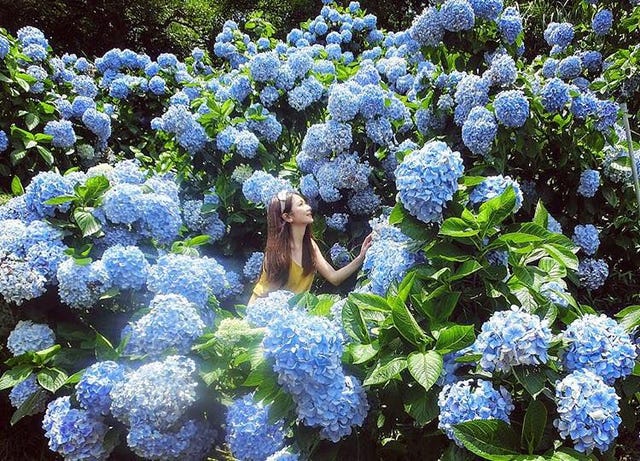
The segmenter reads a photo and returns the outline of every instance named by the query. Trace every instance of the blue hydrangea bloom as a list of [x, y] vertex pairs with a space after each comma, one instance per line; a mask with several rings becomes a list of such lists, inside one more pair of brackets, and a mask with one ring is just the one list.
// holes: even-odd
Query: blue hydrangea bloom
[[128, 246], [116, 245], [107, 249], [103, 254], [102, 261], [107, 272], [115, 287], [122, 289], [140, 289], [145, 284], [149, 268], [149, 265], [142, 251], [136, 246]]
[[7, 338], [7, 347], [13, 356], [17, 356], [27, 352], [35, 352], [49, 348], [55, 344], [55, 334], [48, 325], [34, 323], [29, 320], [21, 320], [16, 325]]
[[330, 228], [340, 231], [344, 232], [346, 230], [346, 226], [349, 218], [348, 214], [342, 213], [334, 213], [326, 218], [326, 225]]
[[385, 95], [383, 90], [378, 84], [367, 84], [362, 89], [362, 91], [359, 96], [359, 109], [362, 116], [368, 119], [372, 118], [378, 115], [383, 115], [385, 111]]
[[590, 223], [585, 225], [575, 225], [574, 232], [572, 238], [573, 242], [581, 248], [587, 255], [591, 255], [595, 254], [600, 244], [599, 233], [596, 227]]
[[465, 145], [475, 154], [481, 155], [485, 156], [489, 154], [492, 145], [497, 133], [497, 124], [493, 115], [489, 110], [482, 106], [477, 106], [471, 110], [462, 127], [462, 138]]
[[45, 126], [43, 132], [53, 137], [52, 142], [53, 146], [61, 148], [69, 148], [73, 146], [77, 139], [71, 122], [67, 120], [62, 120], [60, 121], [49, 121]]
[[494, 21], [498, 18], [503, 9], [503, 0], [469, 0], [473, 8], [474, 12], [477, 17]]
[[559, 112], [570, 99], [569, 89], [570, 89], [568, 85], [558, 78], [551, 78], [543, 87], [540, 95], [542, 100], [542, 104], [545, 109], [550, 112]]
[[25, 253], [25, 246], [28, 248], [30, 242], [24, 240], [28, 237], [27, 228], [23, 222], [18, 219], [8, 219], [0, 221], [0, 250], [6, 251], [23, 257]]
[[351, 257], [347, 249], [343, 246], [336, 242], [330, 249], [330, 256], [333, 263], [336, 267], [340, 268], [345, 266], [351, 261]]
[[104, 443], [104, 439], [109, 428], [101, 416], [94, 415], [85, 410], [72, 408], [69, 395], [52, 401], [48, 406], [42, 422], [42, 426], [49, 441], [48, 445], [51, 450], [60, 454], [67, 460], [107, 460], [112, 446], [108, 448]]
[[23, 258], [5, 250], [0, 250], [0, 294], [5, 301], [9, 303], [12, 302], [18, 305], [22, 304], [26, 300], [30, 300], [43, 295], [46, 290], [45, 285], [47, 281], [44, 276], [39, 270], [32, 267], [30, 263]]
[[268, 107], [272, 105], [279, 99], [280, 95], [278, 89], [273, 86], [269, 85], [262, 89], [260, 93], [260, 100], [265, 107]]
[[547, 226], [547, 230], [554, 233], [562, 234], [562, 229], [561, 225], [553, 216], [549, 215], [548, 218]]
[[161, 431], [172, 427], [181, 420], [190, 407], [196, 400], [197, 396], [196, 392], [197, 382], [195, 378], [196, 365], [192, 359], [177, 355], [171, 355], [159, 361], [150, 362], [142, 365], [135, 370], [125, 374], [124, 380], [114, 383], [110, 395], [112, 400], [110, 409], [113, 416], [124, 424], [135, 425], [146, 423]]
[[301, 193], [308, 199], [314, 199], [318, 196], [319, 192], [319, 187], [318, 183], [315, 178], [312, 174], [307, 174], [301, 177], [299, 187]]
[[577, 190], [578, 194], [579, 194], [585, 197], [593, 197], [598, 189], [600, 184], [600, 173], [596, 170], [587, 169], [581, 173], [579, 186]]
[[471, 203], [477, 205], [485, 202], [504, 193], [507, 187], [511, 186], [513, 188], [516, 195], [516, 201], [513, 212], [517, 212], [521, 207], [523, 200], [523, 195], [519, 185], [516, 181], [507, 176], [498, 175], [488, 177], [481, 183], [474, 188], [469, 197]]
[[174, 241], [179, 233], [182, 222], [178, 203], [177, 203], [165, 194], [150, 193], [143, 194], [137, 198], [136, 203], [141, 218], [139, 224], [140, 233], [146, 237], [150, 237], [156, 240], [161, 244], [168, 244]]
[[509, 44], [514, 44], [517, 38], [523, 30], [523, 22], [518, 9], [514, 7], [506, 7], [497, 21], [499, 29], [504, 40]]
[[61, 301], [73, 308], [90, 308], [99, 298], [103, 294], [111, 287], [111, 281], [101, 261], [95, 261], [87, 265], [78, 265], [73, 258], [69, 258], [60, 264], [56, 276], [59, 284], [58, 290]]
[[210, 286], [212, 282], [206, 268], [200, 259], [185, 255], [169, 253], [158, 258], [157, 263], [150, 268], [147, 283], [149, 290], [157, 294], [178, 294], [183, 296], [188, 300], [199, 306], [204, 306], [208, 300]]
[[474, 352], [481, 353], [480, 365], [482, 369], [490, 372], [497, 371], [508, 372], [513, 366], [524, 365], [537, 365], [546, 363], [548, 359], [547, 351], [549, 347], [552, 336], [547, 320], [541, 320], [537, 315], [531, 314], [516, 306], [512, 306], [511, 310], [495, 312], [483, 325], [473, 347]]
[[48, 393], [37, 383], [36, 374], [31, 374], [28, 378], [13, 387], [9, 394], [9, 399], [13, 407], [17, 409], [29, 399], [34, 394], [40, 391], [40, 395], [34, 403], [32, 409], [27, 415], [33, 415], [44, 411], [45, 409], [48, 398]]
[[293, 293], [285, 290], [278, 290], [271, 292], [265, 297], [255, 299], [252, 303], [247, 306], [246, 315], [247, 322], [253, 327], [264, 327], [270, 324], [276, 318], [280, 315], [283, 310], [289, 310], [288, 300], [295, 295]]
[[462, 447], [462, 443], [454, 436], [453, 427], [457, 424], [468, 421], [484, 419], [500, 419], [508, 423], [510, 413], [514, 408], [511, 397], [506, 389], [501, 387], [497, 391], [489, 381], [478, 379], [477, 381], [467, 380], [445, 385], [438, 396], [438, 403], [440, 410], [438, 427], [452, 440]]
[[[266, 458], [266, 461], [299, 461], [300, 458], [298, 454], [290, 451], [288, 447], [285, 447]], [[356, 2], [350, 2], [353, 3], [358, 3]]]
[[568, 306], [569, 302], [565, 297], [561, 296], [562, 295], [570, 296], [566, 289], [566, 287], [557, 282], [553, 281], [544, 283], [540, 288], [540, 293], [547, 299], [551, 302], [564, 308]]
[[343, 84], [336, 84], [329, 88], [327, 108], [332, 118], [339, 122], [343, 122], [351, 120], [355, 117], [359, 110], [360, 98], [352, 92], [349, 85]]
[[598, 101], [596, 105], [596, 116], [597, 118], [595, 126], [596, 129], [602, 132], [608, 131], [616, 122], [618, 117], [619, 105], [615, 101], [605, 100], [603, 101]]
[[549, 79], [552, 78], [556, 75], [558, 66], [558, 60], [553, 58], [549, 58], [544, 61], [542, 69], [542, 76]]
[[461, 126], [464, 122], [469, 113], [473, 107], [486, 105], [489, 101], [488, 94], [490, 81], [475, 75], [465, 75], [459, 82], [456, 87], [454, 97], [456, 105], [454, 112], [454, 120], [457, 125]]
[[10, 49], [10, 44], [9, 42], [4, 36], [0, 35], [0, 59], [4, 59], [8, 53]]
[[578, 274], [581, 285], [590, 290], [594, 290], [603, 286], [609, 274], [609, 268], [606, 262], [602, 259], [587, 258], [579, 263], [578, 270]]
[[441, 220], [443, 211], [447, 201], [452, 198], [458, 187], [458, 180], [464, 172], [464, 167], [459, 152], [453, 152], [444, 142], [434, 141], [426, 144], [419, 150], [414, 151], [406, 157], [396, 170], [396, 183], [398, 190], [398, 198], [406, 209], [414, 216], [427, 223]]
[[365, 127], [368, 138], [378, 145], [388, 145], [393, 139], [393, 128], [390, 121], [386, 118], [382, 117], [376, 117], [378, 118], [373, 118], [366, 121]]
[[576, 119], [582, 120], [586, 119], [590, 115], [596, 114], [597, 109], [598, 99], [591, 93], [582, 93], [582, 94], [572, 97], [571, 102], [570, 110], [573, 115]]
[[78, 96], [74, 98], [71, 107], [71, 111], [73, 116], [79, 118], [83, 116], [84, 112], [90, 108], [96, 108], [96, 102], [91, 98], [83, 96]]
[[569, 56], [563, 59], [558, 63], [557, 74], [559, 78], [566, 80], [574, 79], [580, 75], [582, 71], [582, 62], [579, 56]]
[[612, 385], [616, 379], [628, 376], [633, 369], [637, 353], [632, 339], [616, 321], [603, 314], [599, 315], [589, 314], [576, 320], [569, 325], [563, 334], [563, 341], [566, 346], [563, 356], [563, 364], [567, 370], [588, 370], [598, 375], [608, 384]]
[[596, 35], [603, 36], [608, 34], [613, 24], [613, 15], [611, 11], [607, 9], [604, 9], [597, 12], [593, 17], [591, 25], [593, 30]]
[[127, 436], [127, 444], [132, 451], [142, 458], [147, 459], [174, 461], [197, 461], [205, 459], [216, 437], [216, 431], [205, 421], [189, 419], [171, 430], [160, 430], [145, 422], [137, 423], [131, 427]]
[[112, 166], [114, 167], [109, 177], [110, 181], [114, 184], [126, 183], [129, 184], [142, 184], [146, 179], [145, 173], [141, 168], [140, 163], [136, 160], [123, 160]]
[[245, 461], [264, 460], [284, 447], [285, 441], [285, 432], [282, 420], [275, 423], [269, 423], [269, 406], [254, 401], [252, 393], [234, 401], [228, 408], [226, 419], [227, 430], [226, 441], [234, 458]]
[[557, 46], [561, 48], [565, 48], [570, 44], [574, 37], [574, 29], [572, 24], [567, 22], [560, 23], [550, 22], [544, 32], [544, 40], [551, 46]]
[[244, 181], [242, 189], [245, 198], [256, 203], [261, 203], [267, 208], [272, 199], [279, 192], [283, 190], [292, 191], [293, 187], [285, 179], [277, 178], [263, 171], [259, 170], [253, 173], [248, 179]]
[[133, 184], [121, 183], [112, 187], [104, 194], [102, 208], [107, 218], [111, 222], [115, 224], [131, 224], [140, 219], [141, 215], [140, 209], [138, 205], [138, 200], [143, 194], [142, 188]]
[[288, 94], [288, 101], [290, 106], [297, 111], [301, 111], [305, 109], [313, 103], [319, 100], [322, 96], [324, 92], [324, 87], [315, 77], [311, 76], [306, 78], [297, 86], [292, 89]]
[[437, 46], [442, 40], [444, 33], [444, 29], [440, 12], [437, 8], [431, 7], [426, 7], [421, 14], [415, 17], [409, 31], [410, 36], [419, 43], [426, 46]]
[[9, 140], [7, 135], [5, 131], [1, 130], [0, 131], [0, 152], [4, 152], [8, 148], [9, 144]]
[[100, 141], [104, 142], [111, 136], [111, 119], [108, 115], [93, 108], [88, 108], [82, 116], [82, 120], [86, 127], [98, 137]]
[[504, 86], [513, 84], [516, 80], [517, 76], [517, 70], [514, 59], [507, 54], [501, 54], [491, 59], [491, 65], [486, 74], [490, 80], [492, 85]]
[[602, 65], [602, 55], [599, 51], [593, 50], [589, 50], [582, 53], [581, 56], [583, 66], [590, 72], [595, 73], [599, 71]]
[[152, 356], [158, 356], [169, 350], [174, 350], [180, 354], [187, 354], [198, 337], [202, 335], [205, 326], [199, 314], [197, 306], [180, 295], [170, 294], [168, 295], [157, 295], [151, 300], [148, 313], [126, 327], [123, 336], [128, 334], [129, 338], [125, 350], [126, 354], [137, 356], [147, 355]]
[[604, 453], [614, 441], [618, 434], [618, 428], [621, 423], [618, 400], [615, 389], [605, 384], [600, 377], [587, 370], [577, 370], [556, 383], [555, 397], [557, 406], [558, 417], [553, 422], [562, 439], [572, 439], [576, 451], [589, 454], [596, 448]]
[[243, 273], [246, 279], [250, 281], [254, 281], [257, 280], [261, 272], [264, 259], [264, 252], [253, 252], [245, 264], [243, 268]]
[[251, 58], [248, 64], [251, 77], [258, 82], [264, 82], [277, 79], [280, 63], [277, 55], [275, 52], [267, 51], [269, 52], [258, 53]]
[[466, 0], [447, 0], [440, 6], [440, 15], [442, 19], [442, 24], [445, 29], [453, 32], [457, 32], [473, 28], [475, 21], [475, 14], [471, 4]]
[[76, 398], [81, 407], [92, 413], [105, 415], [109, 415], [111, 402], [110, 392], [114, 384], [123, 380], [125, 371], [124, 367], [113, 361], [102, 361], [92, 365], [85, 370], [76, 386], [75, 393]]
[[508, 127], [520, 127], [524, 125], [529, 116], [529, 103], [525, 95], [520, 90], [508, 90], [498, 94], [493, 102], [496, 118], [500, 123]]
[[75, 76], [71, 82], [74, 92], [80, 96], [84, 96], [92, 99], [96, 97], [98, 93], [98, 90], [92, 78], [88, 76], [83, 75]]
[[242, 130], [238, 131], [235, 137], [235, 144], [236, 150], [242, 157], [247, 158], [251, 158], [255, 157], [259, 145], [259, 141], [255, 134], [250, 131]]
[[45, 277], [47, 284], [55, 283], [56, 274], [59, 266], [67, 257], [65, 253], [67, 247], [61, 243], [57, 242], [39, 242], [29, 247], [25, 256], [27, 264], [35, 271], [41, 274]]

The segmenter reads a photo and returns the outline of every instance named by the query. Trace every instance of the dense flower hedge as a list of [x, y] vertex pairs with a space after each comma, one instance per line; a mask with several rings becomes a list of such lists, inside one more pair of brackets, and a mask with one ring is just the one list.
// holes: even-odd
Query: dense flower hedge
[[[0, 152], [0, 174], [14, 195], [0, 207], [0, 293], [21, 320], [8, 335], [6, 370], [0, 381], [17, 410], [12, 421], [44, 410], [43, 428], [51, 449], [67, 459], [103, 459], [134, 454], [145, 459], [195, 459], [229, 455], [246, 460], [421, 457], [415, 446], [427, 444], [431, 456], [447, 459], [586, 459], [594, 451], [615, 457], [617, 435], [637, 438], [639, 376], [637, 334], [640, 318], [639, 306], [624, 307], [637, 298], [634, 257], [640, 238], [634, 188], [638, 158], [630, 156], [619, 100], [638, 96], [628, 77], [637, 72], [638, 46], [603, 57], [597, 47], [607, 34], [636, 31], [640, 8], [628, 2], [614, 2], [609, 10], [588, 1], [581, 6], [587, 24], [549, 23], [544, 34], [550, 55], [523, 59], [523, 27], [519, 10], [500, 1], [448, 0], [426, 7], [405, 31], [386, 32], [356, 3], [323, 6], [319, 15], [277, 41], [261, 18], [226, 23], [211, 53], [197, 48], [184, 62], [169, 53], [153, 58], [130, 50], [112, 50], [97, 59], [55, 54], [40, 30], [26, 26], [13, 37], [0, 30]], [[371, 231], [374, 239], [355, 287], [334, 295], [297, 295], [279, 290], [245, 308], [248, 292], [261, 271], [266, 203], [280, 190], [300, 190], [314, 206], [316, 236], [337, 267], [349, 262], [352, 247]]]

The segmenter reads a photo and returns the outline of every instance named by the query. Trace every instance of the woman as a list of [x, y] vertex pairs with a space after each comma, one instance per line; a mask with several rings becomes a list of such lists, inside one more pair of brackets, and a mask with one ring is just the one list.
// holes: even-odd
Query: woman
[[363, 242], [359, 255], [347, 265], [336, 270], [326, 261], [311, 234], [311, 226], [313, 219], [311, 208], [302, 196], [294, 192], [281, 191], [269, 204], [267, 218], [268, 230], [264, 261], [260, 278], [254, 289], [249, 305], [257, 298], [265, 296], [272, 291], [283, 289], [297, 294], [310, 289], [316, 271], [333, 285], [338, 285], [348, 278], [362, 265], [367, 251], [371, 245], [372, 238], [369, 234]]

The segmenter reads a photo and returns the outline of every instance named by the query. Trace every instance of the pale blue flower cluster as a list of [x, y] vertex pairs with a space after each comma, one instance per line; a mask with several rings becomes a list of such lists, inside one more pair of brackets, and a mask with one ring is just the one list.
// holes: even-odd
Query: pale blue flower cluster
[[253, 281], [257, 280], [261, 273], [264, 259], [264, 252], [253, 252], [248, 259], [245, 264], [243, 268], [243, 273], [245, 277], [248, 281]]
[[517, 73], [515, 62], [512, 57], [507, 54], [497, 54], [491, 60], [490, 67], [484, 75], [490, 80], [492, 85], [501, 86], [511, 85], [516, 81]]
[[190, 112], [188, 108], [182, 105], [171, 105], [162, 116], [162, 130], [175, 134], [178, 144], [185, 148], [189, 153], [194, 154], [202, 150], [205, 146], [209, 139], [204, 129], [197, 120], [196, 116]]
[[609, 275], [609, 268], [606, 262], [602, 259], [587, 258], [579, 262], [578, 271], [579, 280], [582, 286], [590, 290], [595, 290], [603, 286]]
[[529, 102], [521, 90], [510, 90], [500, 92], [493, 101], [496, 118], [500, 123], [508, 127], [522, 127], [525, 123], [529, 116]]
[[556, 46], [562, 49], [566, 48], [572, 41], [574, 37], [574, 29], [572, 24], [567, 22], [562, 23], [550, 22], [544, 32], [544, 40], [551, 46]]
[[511, 310], [496, 312], [484, 323], [473, 347], [474, 352], [481, 353], [480, 365], [482, 369], [491, 372], [495, 371], [508, 372], [513, 366], [524, 365], [537, 365], [546, 363], [548, 359], [547, 351], [549, 347], [552, 336], [547, 320], [541, 320], [537, 315], [531, 314], [516, 306], [512, 306]]
[[344, 232], [349, 219], [349, 215], [345, 213], [334, 213], [326, 218], [326, 224], [329, 228], [340, 231]]
[[290, 310], [288, 300], [295, 295], [291, 292], [286, 290], [278, 290], [268, 293], [267, 297], [262, 297], [255, 299], [252, 303], [247, 306], [246, 313], [246, 321], [253, 327], [264, 327], [271, 323], [283, 311]]
[[348, 199], [347, 204], [349, 209], [353, 214], [363, 216], [372, 216], [381, 205], [381, 198], [375, 193], [371, 187], [367, 187], [367, 188], [353, 192]]
[[70, 207], [69, 203], [57, 205], [48, 205], [44, 203], [48, 200], [63, 195], [73, 195], [73, 185], [66, 177], [54, 172], [39, 172], [31, 181], [25, 189], [25, 202], [28, 209], [39, 216], [40, 218], [53, 216], [56, 211], [66, 212]]
[[451, 199], [458, 188], [458, 180], [463, 175], [464, 167], [459, 152], [454, 152], [442, 141], [433, 141], [426, 144], [419, 150], [414, 151], [406, 156], [395, 172], [398, 192], [398, 199], [411, 214], [426, 223], [440, 221], [447, 201]]
[[471, 29], [475, 23], [475, 15], [472, 7], [468, 0], [445, 0], [440, 9], [440, 14], [443, 26], [447, 31], [458, 32]]
[[284, 447], [285, 443], [285, 432], [282, 420], [273, 423], [269, 423], [269, 412], [270, 406], [255, 402], [252, 394], [247, 394], [241, 398], [237, 399], [228, 407], [226, 419], [227, 430], [226, 435], [226, 441], [234, 458], [243, 461], [251, 461], [264, 460]]
[[548, 214], [547, 229], [551, 232], [561, 234], [562, 234], [562, 229], [561, 225], [553, 216], [549, 215]]
[[31, 374], [28, 378], [13, 387], [9, 394], [9, 399], [13, 407], [17, 409], [22, 405], [33, 395], [37, 392], [41, 392], [40, 393], [27, 415], [32, 415], [43, 412], [45, 409], [48, 398], [48, 393], [37, 383], [36, 374]]
[[572, 241], [583, 250], [586, 254], [591, 256], [596, 253], [600, 244], [599, 233], [596, 227], [590, 223], [585, 225], [576, 225], [572, 237]]
[[55, 344], [55, 335], [53, 331], [48, 325], [35, 323], [30, 320], [20, 320], [7, 338], [7, 347], [13, 356], [17, 356], [29, 352], [37, 352], [49, 348]]
[[481, 183], [474, 188], [469, 197], [470, 202], [474, 205], [478, 205], [503, 194], [508, 187], [512, 187], [516, 196], [516, 200], [513, 211], [514, 213], [518, 211], [522, 205], [523, 201], [523, 195], [519, 185], [516, 181], [507, 176], [498, 175], [488, 177]]
[[461, 447], [463, 445], [454, 434], [453, 429], [455, 425], [463, 422], [482, 419], [499, 419], [508, 423], [510, 414], [514, 407], [511, 397], [506, 389], [501, 387], [497, 391], [489, 381], [478, 379], [477, 381], [467, 380], [445, 385], [438, 396], [438, 403], [440, 410], [438, 427], [452, 440]]
[[580, 178], [580, 183], [577, 192], [581, 195], [585, 197], [593, 197], [597, 191], [599, 187], [600, 183], [600, 174], [597, 170], [587, 169], [582, 172]]
[[5, 131], [1, 130], [0, 131], [0, 152], [4, 152], [9, 146], [9, 140], [7, 135]]
[[503, 0], [469, 0], [473, 8], [474, 12], [477, 17], [489, 20], [496, 20], [502, 11], [503, 9]]
[[58, 290], [61, 301], [73, 308], [78, 309], [83, 309], [90, 308], [112, 285], [111, 281], [102, 261], [95, 261], [86, 265], [77, 264], [73, 258], [68, 258], [60, 264], [57, 272]]
[[541, 90], [540, 97], [541, 95], [542, 104], [545, 109], [550, 112], [560, 112], [570, 99], [569, 86], [557, 77], [554, 77], [545, 84]]
[[368, 411], [368, 405], [363, 387], [357, 379], [344, 374], [341, 363], [342, 349], [342, 336], [339, 326], [328, 319], [310, 315], [304, 311], [296, 309], [281, 311], [273, 317], [267, 328], [263, 343], [266, 356], [273, 359], [273, 369], [278, 375], [278, 381], [295, 401], [298, 418], [307, 426], [320, 428], [320, 437], [336, 442], [351, 433], [354, 426], [361, 426]]
[[67, 149], [73, 146], [77, 140], [76, 135], [71, 122], [67, 120], [62, 120], [58, 121], [49, 121], [45, 126], [43, 132], [48, 135], [52, 136], [52, 146]]
[[150, 267], [147, 282], [148, 289], [157, 294], [175, 294], [184, 296], [188, 300], [200, 307], [205, 306], [210, 295], [218, 296], [223, 292], [227, 282], [224, 269], [213, 258], [195, 257], [183, 254], [174, 254], [170, 253], [160, 257], [155, 264]]
[[569, 56], [563, 59], [558, 63], [557, 74], [558, 77], [564, 80], [569, 80], [574, 79], [580, 75], [582, 71], [582, 62], [579, 56], [572, 55], [574, 56]]
[[493, 113], [482, 106], [476, 106], [471, 110], [462, 127], [462, 137], [464, 144], [468, 147], [470, 151], [477, 155], [488, 156], [497, 133], [497, 125]]
[[0, 293], [6, 302], [13, 302], [19, 305], [25, 301], [41, 296], [46, 290], [45, 284], [47, 281], [42, 273], [38, 270], [29, 262], [13, 253], [4, 250], [0, 250]]
[[514, 44], [516, 40], [523, 30], [523, 21], [518, 9], [515, 7], [508, 7], [504, 9], [497, 22], [503, 39], [509, 44]]
[[85, 410], [72, 408], [69, 395], [57, 399], [48, 404], [42, 424], [46, 436], [49, 440], [49, 448], [63, 456], [65, 460], [73, 461], [88, 460], [106, 460], [113, 447], [107, 448], [104, 442], [105, 437], [109, 427], [101, 416], [93, 414]]
[[595, 448], [604, 453], [614, 441], [618, 434], [618, 428], [621, 423], [621, 418], [619, 414], [619, 399], [614, 388], [609, 386], [597, 375], [587, 370], [577, 370], [556, 383], [555, 396], [558, 416], [553, 422], [562, 439], [571, 439], [576, 450], [582, 453], [590, 454]]
[[141, 289], [145, 284], [149, 268], [149, 264], [146, 259], [142, 251], [136, 246], [130, 246], [114, 245], [106, 250], [102, 256], [102, 262], [114, 286], [123, 289]]
[[117, 363], [112, 361], [102, 361], [93, 364], [86, 369], [76, 386], [75, 392], [75, 396], [80, 406], [89, 412], [107, 416], [110, 412], [111, 398], [110, 393], [115, 383], [119, 382], [123, 380], [125, 371], [123, 367]]
[[569, 301], [561, 295], [570, 296], [570, 295], [567, 291], [565, 286], [559, 282], [551, 281], [543, 284], [540, 288], [540, 293], [547, 299], [551, 302], [564, 308], [568, 307]]
[[628, 376], [632, 371], [635, 363], [636, 353], [635, 346], [629, 334], [614, 320], [604, 315], [587, 314], [571, 323], [562, 335], [566, 347], [563, 357], [563, 364], [568, 371], [581, 370], [588, 370], [598, 375], [608, 384], [613, 384], [616, 379]]
[[604, 9], [597, 12], [593, 17], [591, 25], [593, 30], [596, 35], [603, 36], [608, 34], [613, 24], [613, 15], [611, 11], [612, 10]]
[[412, 240], [396, 228], [385, 223], [371, 226], [374, 228], [372, 244], [367, 252], [362, 269], [366, 272], [370, 282], [371, 291], [376, 294], [384, 296], [392, 283], [401, 281], [408, 271], [418, 263], [418, 257], [411, 248]]
[[125, 327], [122, 333], [123, 337], [128, 337], [125, 350], [126, 354], [134, 356], [160, 356], [168, 350], [174, 350], [180, 354], [187, 354], [198, 337], [202, 335], [205, 325], [202, 320], [197, 306], [180, 295], [172, 294], [156, 295], [149, 304], [149, 312]]
[[110, 393], [111, 399], [111, 412], [115, 418], [133, 428], [142, 424], [148, 424], [161, 431], [170, 429], [182, 420], [189, 408], [196, 400], [196, 391], [197, 383], [194, 377], [196, 366], [192, 359], [181, 356], [171, 355], [160, 361], [150, 362], [142, 365], [137, 369], [126, 373], [124, 380], [114, 383]]
[[243, 183], [242, 188], [243, 193], [246, 199], [256, 203], [261, 203], [267, 208], [272, 200], [281, 190], [293, 191], [293, 188], [287, 180], [282, 178], [277, 178], [261, 170], [257, 170]]
[[490, 84], [490, 80], [471, 74], [463, 77], [456, 86], [454, 97], [456, 104], [454, 112], [454, 121], [459, 127], [463, 124], [471, 110], [477, 106], [485, 106], [489, 101], [488, 93]]
[[338, 243], [335, 243], [330, 249], [330, 256], [333, 263], [337, 268], [345, 267], [351, 260], [351, 256], [346, 248]]
[[300, 459], [299, 455], [290, 451], [288, 447], [282, 449], [266, 458], [266, 461], [299, 461]]

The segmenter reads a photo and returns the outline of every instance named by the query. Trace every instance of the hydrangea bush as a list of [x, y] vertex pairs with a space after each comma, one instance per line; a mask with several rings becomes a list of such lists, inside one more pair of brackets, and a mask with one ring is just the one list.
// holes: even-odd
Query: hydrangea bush
[[[41, 30], [26, 26], [13, 37], [0, 28], [0, 152], [0, 185], [15, 196], [0, 206], [0, 295], [22, 318], [6, 342], [11, 354], [0, 382], [17, 409], [13, 421], [46, 408], [42, 427], [52, 450], [69, 459], [137, 456], [146, 459], [202, 459], [230, 454], [238, 459], [375, 459], [425, 453], [445, 459], [517, 457], [524, 459], [584, 459], [593, 452], [612, 458], [624, 449], [615, 437], [638, 437], [633, 415], [638, 413], [638, 305], [617, 312], [637, 296], [634, 251], [640, 238], [633, 187], [635, 155], [628, 152], [619, 101], [634, 106], [638, 90], [623, 77], [637, 71], [639, 48], [613, 49], [611, 35], [634, 31], [640, 9], [627, 0], [606, 8], [588, 0], [575, 15], [583, 23], [550, 22], [533, 38], [517, 5], [501, 1], [445, 0], [419, 11], [406, 30], [386, 31], [355, 1], [344, 7], [326, 0], [318, 15], [277, 39], [261, 17], [226, 22], [211, 50], [198, 50], [183, 60], [169, 52], [152, 57], [130, 50], [112, 50], [94, 59], [55, 54]], [[314, 208], [316, 238], [337, 267], [348, 262], [350, 251], [371, 231], [374, 237], [357, 282], [337, 296], [274, 292], [246, 307], [250, 287], [262, 268], [266, 206], [280, 190], [302, 192]], [[535, 57], [523, 46], [534, 39], [543, 45]]]

